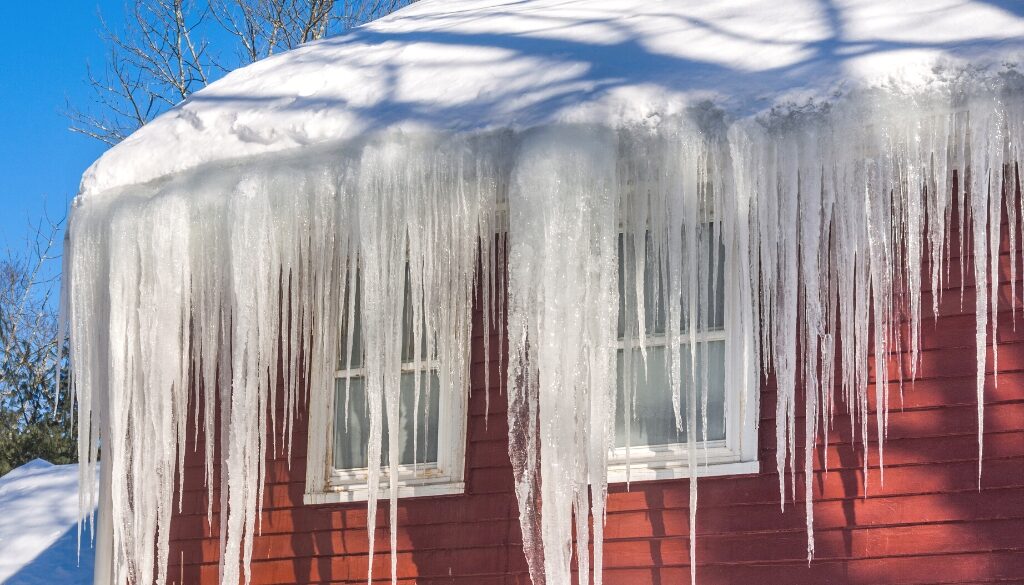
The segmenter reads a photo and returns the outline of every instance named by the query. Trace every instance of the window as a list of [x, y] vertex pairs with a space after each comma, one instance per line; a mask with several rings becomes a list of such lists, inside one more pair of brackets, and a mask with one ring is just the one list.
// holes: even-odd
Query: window
[[[435, 356], [429, 355], [425, 336], [420, 339], [420, 356], [416, 355], [411, 304], [412, 294], [407, 273], [405, 281], [405, 302], [403, 313], [399, 416], [400, 428], [399, 497], [409, 497], [463, 493], [463, 479], [466, 406], [464, 392], [444, 391]], [[333, 417], [327, 455], [329, 470], [325, 491], [306, 495], [307, 504], [367, 500], [369, 415], [366, 391], [366, 371], [363, 366], [364, 350], [361, 335], [361, 291], [357, 280], [353, 299], [348, 299], [344, 307], [349, 316], [339, 336], [339, 356], [334, 378]], [[381, 466], [381, 497], [386, 497], [388, 490], [389, 438], [386, 412], [382, 422]]]
[[[696, 316], [698, 326], [693, 336], [689, 335], [685, 301], [679, 325], [680, 335], [674, 340], [669, 338], [665, 283], [647, 240], [643, 257], [643, 314], [645, 337], [643, 344], [637, 339], [639, 332], [637, 296], [633, 284], [639, 272], [633, 249], [620, 237], [619, 255], [620, 293], [617, 358], [618, 379], [614, 450], [609, 461], [609, 482], [634, 481], [687, 477], [687, 395], [695, 381], [697, 388], [697, 407], [698, 475], [720, 475], [758, 472], [753, 404], [742, 410], [742, 376], [728, 375], [744, 368], [742, 354], [726, 335], [730, 301], [734, 303], [726, 278], [727, 258], [724, 246], [708, 247], [708, 258], [700, 281], [707, 296]], [[680, 405], [683, 429], [677, 428], [672, 400], [671, 381], [672, 352], [677, 352], [682, 382]], [[626, 402], [627, 389], [632, 390], [632, 401]], [[696, 350], [691, 358], [690, 342], [695, 342]]]

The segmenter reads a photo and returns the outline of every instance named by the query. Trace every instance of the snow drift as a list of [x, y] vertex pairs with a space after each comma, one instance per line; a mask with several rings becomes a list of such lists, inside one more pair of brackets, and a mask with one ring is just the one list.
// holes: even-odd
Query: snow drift
[[[922, 287], [941, 290], [944, 260], [967, 251], [977, 290], [979, 481], [986, 347], [995, 334], [1002, 216], [1011, 224], [1009, 246], [1017, 251], [1022, 218], [1019, 171], [1024, 125], [1024, 79], [1015, 67], [1024, 48], [1024, 14], [997, 2], [926, 2], [907, 8], [879, 1], [794, 2], [781, 11], [770, 2], [743, 0], [698, 7], [659, 3], [426, 1], [345, 36], [316, 43], [233, 73], [113, 148], [87, 172], [71, 218], [65, 254], [65, 309], [80, 422], [82, 460], [94, 462], [101, 443], [105, 460], [102, 508], [112, 511], [110, 559], [96, 563], [99, 582], [165, 583], [173, 497], [189, 425], [206, 429], [207, 481], [212, 494], [215, 425], [221, 420], [221, 583], [245, 582], [261, 505], [266, 449], [291, 449], [291, 418], [308, 404], [311, 428], [333, 421], [332, 384], [342, 329], [351, 326], [355, 278], [359, 281], [370, 426], [370, 523], [380, 494], [390, 496], [393, 546], [397, 487], [379, 474], [382, 420], [397, 434], [403, 279], [409, 279], [416, 342], [438, 358], [442, 392], [466, 393], [472, 298], [483, 286], [488, 320], [507, 302], [509, 441], [527, 558], [534, 583], [568, 584], [575, 526], [579, 570], [601, 583], [602, 523], [616, 408], [629, 413], [631, 388], [616, 402], [615, 344], [620, 290], [641, 302], [625, 320], [626, 345], [645, 340], [644, 287], [655, 286], [666, 298], [667, 338], [680, 346], [708, 324], [721, 251], [724, 255], [726, 383], [743, 388], [740, 409], [759, 408], [757, 386], [768, 370], [777, 376], [777, 462], [782, 502], [794, 491], [798, 468], [811, 471], [814, 442], [829, 429], [836, 395], [848, 405], [860, 443], [885, 437], [890, 388], [870, 381], [869, 368], [885, 373], [887, 353], [908, 347], [913, 379], [923, 315]], [[692, 516], [697, 512], [698, 416], [706, 416], [693, 373], [701, 352], [690, 350], [669, 358], [675, 423], [688, 437]], [[803, 403], [804, 461], [796, 462], [797, 402]], [[326, 461], [327, 444], [314, 438], [307, 461]], [[507, 300], [494, 279], [507, 250]], [[813, 508], [807, 499], [808, 559], [813, 556]], [[306, 482], [322, 483], [327, 469], [311, 463]], [[946, 249], [953, 230], [968, 240], [961, 252]], [[278, 402], [287, 405], [284, 421], [274, 419]], [[507, 233], [507, 245], [495, 247], [495, 232]], [[628, 268], [619, 283], [619, 248]]]
[[[72, 585], [85, 585], [92, 583], [94, 549], [88, 541], [89, 535], [78, 533], [76, 526], [80, 511], [78, 478], [79, 468], [78, 464], [54, 465], [41, 459], [35, 459], [0, 477], [0, 582], [12, 585], [43, 585], [56, 582]], [[90, 476], [92, 485], [96, 483], [97, 474]]]

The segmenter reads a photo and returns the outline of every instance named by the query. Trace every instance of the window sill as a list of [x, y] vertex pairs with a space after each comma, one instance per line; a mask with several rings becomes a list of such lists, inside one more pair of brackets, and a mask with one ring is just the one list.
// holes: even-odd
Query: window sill
[[[689, 478], [689, 470], [684, 461], [678, 463], [634, 461], [629, 464], [629, 483], [660, 480], [685, 479]], [[697, 477], [707, 477], [755, 474], [759, 473], [759, 464], [758, 460], [750, 461], [709, 461], [707, 465], [703, 465], [702, 457], [698, 457]], [[609, 465], [608, 478], [608, 484], [627, 482], [627, 474], [626, 465], [621, 463]]]
[[[304, 493], [303, 498], [304, 505], [316, 505], [340, 503], [365, 502], [368, 498], [368, 489], [364, 486], [359, 487], [342, 487], [330, 488], [326, 491], [322, 492]], [[463, 494], [465, 490], [465, 482], [436, 482], [407, 485], [399, 485], [398, 490], [398, 498], [432, 497]], [[387, 500], [390, 496], [390, 490], [382, 477], [383, 487], [378, 490], [378, 500]]]

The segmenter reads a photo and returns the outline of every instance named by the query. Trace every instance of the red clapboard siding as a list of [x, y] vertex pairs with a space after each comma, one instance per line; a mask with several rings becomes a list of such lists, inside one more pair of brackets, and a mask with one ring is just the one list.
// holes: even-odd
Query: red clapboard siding
[[[954, 241], [937, 320], [924, 319], [917, 382], [898, 384], [899, 371], [910, 372], [908, 351], [889, 362], [890, 418], [884, 450], [885, 469], [880, 468], [874, 419], [869, 422], [868, 480], [865, 495], [862, 452], [840, 403], [827, 441], [816, 450], [813, 484], [816, 559], [807, 566], [802, 462], [802, 418], [797, 417], [797, 492], [787, 494], [785, 511], [781, 511], [775, 460], [774, 382], [770, 378], [761, 390], [760, 474], [702, 479], [696, 523], [699, 584], [879, 584], [1024, 583], [1024, 324], [1021, 298], [1024, 288], [1018, 268], [1013, 299], [1009, 264], [1014, 260], [1004, 242], [999, 293], [1003, 304], [998, 316], [998, 382], [990, 350], [986, 373], [985, 460], [980, 490], [976, 478], [977, 461], [974, 341], [974, 282], [968, 269], [961, 303], [959, 251]], [[479, 298], [474, 318], [465, 495], [404, 500], [399, 503], [398, 552], [399, 583], [406, 585], [528, 585], [507, 448], [502, 347], [497, 331], [483, 332]], [[318, 583], [366, 583], [368, 540], [365, 504], [304, 506], [306, 423], [299, 413], [291, 458], [278, 452], [269, 455], [261, 535], [256, 538], [251, 568], [253, 584]], [[654, 585], [689, 582], [689, 494], [686, 480], [611, 485], [608, 503], [604, 582], [609, 585]], [[208, 522], [201, 435], [198, 445], [188, 444], [181, 510], [172, 521], [169, 575], [172, 584], [217, 583], [219, 496], [215, 489], [212, 524]], [[381, 502], [375, 530], [374, 582], [391, 582], [386, 502]], [[490, 413], [485, 408], [485, 373], [490, 375]], [[921, 299], [928, 317], [933, 295], [926, 289]], [[490, 335], [489, 354], [484, 354], [483, 335]], [[874, 388], [868, 391], [874, 413]]]

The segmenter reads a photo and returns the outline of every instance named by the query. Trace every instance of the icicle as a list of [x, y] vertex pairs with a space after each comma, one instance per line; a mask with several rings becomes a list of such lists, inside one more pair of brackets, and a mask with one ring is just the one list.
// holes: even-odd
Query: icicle
[[[617, 224], [615, 190], [615, 134], [597, 129], [569, 127], [532, 133], [524, 138], [510, 193], [510, 225], [508, 330], [510, 363], [508, 374], [510, 445], [526, 553], [535, 585], [569, 583], [573, 513], [577, 518], [577, 552], [579, 575], [589, 575], [587, 515], [593, 513], [594, 551], [602, 547], [607, 458], [612, 443], [615, 382], [613, 344], [615, 337]], [[601, 556], [594, 555], [595, 585], [601, 582]], [[543, 509], [530, 504], [539, 496]]]

